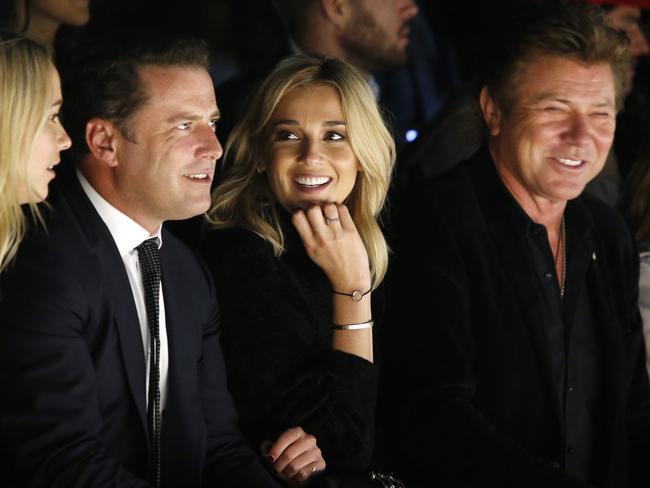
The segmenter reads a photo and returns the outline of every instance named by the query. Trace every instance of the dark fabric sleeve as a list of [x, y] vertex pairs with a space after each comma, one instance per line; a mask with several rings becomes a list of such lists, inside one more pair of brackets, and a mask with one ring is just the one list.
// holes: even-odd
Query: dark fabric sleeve
[[[226, 371], [219, 339], [219, 320], [215, 290], [210, 285], [210, 293], [205, 295], [212, 299], [211, 313], [203, 332], [202, 346], [203, 350], [199, 368], [199, 374], [202, 399], [207, 431], [205, 486], [228, 486], [232, 483], [242, 486], [265, 488], [276, 488], [280, 486], [260, 463], [260, 454], [253, 450], [238, 428], [238, 418], [232, 399], [227, 387]], [[206, 269], [206, 278], [211, 282]]]
[[[96, 291], [96, 284], [81, 282], [72, 270], [86, 268], [92, 274], [92, 262], [66, 252], [55, 253], [45, 238], [24, 245], [16, 265], [3, 276], [3, 294], [0, 306], [0, 388], [4, 394], [1, 404], [1, 441], [14, 471], [17, 486], [82, 488], [99, 487], [143, 488], [150, 485], [136, 477], [106, 453], [101, 441], [102, 415], [99, 408], [97, 380], [89, 347], [83, 336], [84, 324], [90, 319], [87, 297]], [[50, 239], [58, 239], [61, 235], [52, 235]]]
[[[414, 478], [429, 485], [463, 487], [487, 486], [540, 488], [553, 487], [584, 487], [588, 485], [567, 475], [551, 462], [526, 452], [515, 440], [498, 429], [474, 403], [479, 386], [474, 362], [475, 348], [470, 311], [471, 295], [482, 291], [469, 289], [467, 276], [469, 272], [461, 255], [459, 246], [444, 220], [428, 207], [415, 207], [427, 209], [426, 226], [435, 237], [431, 239], [422, 239], [422, 222], [412, 220], [401, 226], [387, 293], [393, 300], [389, 307], [389, 326], [383, 344], [385, 382], [389, 398], [393, 435], [403, 458], [403, 476]], [[416, 285], [413, 277], [420, 277]]]
[[[308, 433], [314, 435], [330, 468], [359, 468], [368, 465], [372, 451], [377, 380], [377, 367], [362, 358], [324, 346], [312, 316], [320, 310], [311, 310], [300, 297], [300, 292], [286, 276], [272, 253], [271, 246], [247, 231], [241, 231], [225, 245], [219, 232], [210, 232], [204, 246], [204, 254], [216, 278], [223, 322], [223, 346], [228, 368], [229, 384], [239, 411], [245, 433], [256, 443], [265, 440], [275, 440], [280, 433], [291, 427], [300, 426]], [[323, 294], [328, 295], [329, 289], [325, 288]]]

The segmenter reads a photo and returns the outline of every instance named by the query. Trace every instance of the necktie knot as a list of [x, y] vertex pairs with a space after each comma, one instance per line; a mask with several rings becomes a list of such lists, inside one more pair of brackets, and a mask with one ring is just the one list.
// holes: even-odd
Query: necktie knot
[[154, 237], [152, 238], [148, 238], [135, 248], [138, 253], [145, 291], [149, 286], [147, 281], [151, 280], [151, 286], [156, 287], [160, 280], [160, 252], [158, 246], [158, 239]]

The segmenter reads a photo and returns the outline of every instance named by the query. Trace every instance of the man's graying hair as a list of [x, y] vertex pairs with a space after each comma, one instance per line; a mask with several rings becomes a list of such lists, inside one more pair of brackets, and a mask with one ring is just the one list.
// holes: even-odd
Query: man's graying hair
[[89, 152], [85, 140], [85, 129], [87, 121], [93, 118], [101, 118], [113, 122], [127, 139], [136, 141], [130, 124], [132, 116], [147, 102], [147, 92], [138, 72], [139, 68], [147, 65], [160, 66], [173, 66], [209, 69], [209, 53], [206, 43], [191, 39], [174, 40], [164, 39], [153, 39], [144, 35], [135, 40], [114, 41], [104, 43], [97, 41], [94, 46], [84, 48], [84, 53], [62, 73], [62, 83], [64, 98], [63, 115], [66, 128], [73, 142], [74, 151], [70, 155], [77, 163]]
[[627, 75], [631, 60], [627, 50], [629, 42], [625, 34], [608, 26], [604, 17], [605, 11], [598, 6], [575, 0], [573, 1], [558, 1], [530, 6], [524, 11], [512, 17], [492, 35], [484, 73], [483, 85], [487, 87], [490, 94], [502, 110], [507, 112], [511, 109], [516, 92], [517, 79], [526, 63], [534, 60], [541, 56], [555, 56], [569, 59], [588, 66], [598, 64], [607, 64], [611, 67], [615, 83], [617, 108], [621, 107], [627, 83]]

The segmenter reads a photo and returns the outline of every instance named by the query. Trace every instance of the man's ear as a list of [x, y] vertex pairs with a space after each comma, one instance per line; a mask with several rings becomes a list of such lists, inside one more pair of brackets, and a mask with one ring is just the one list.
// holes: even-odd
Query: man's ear
[[118, 164], [116, 151], [120, 134], [118, 129], [112, 122], [98, 118], [91, 118], [86, 125], [86, 132], [85, 136], [87, 145], [91, 153], [95, 158], [104, 162], [112, 167], [116, 167]]
[[480, 96], [480, 103], [483, 117], [488, 128], [490, 136], [497, 136], [500, 131], [500, 127], [502, 120], [502, 113], [501, 111], [492, 97], [489, 92], [487, 86], [484, 86], [481, 91]]
[[350, 7], [348, 4], [348, 0], [320, 0], [320, 3], [323, 14], [328, 20], [338, 28], [342, 28], [345, 24], [349, 15]]

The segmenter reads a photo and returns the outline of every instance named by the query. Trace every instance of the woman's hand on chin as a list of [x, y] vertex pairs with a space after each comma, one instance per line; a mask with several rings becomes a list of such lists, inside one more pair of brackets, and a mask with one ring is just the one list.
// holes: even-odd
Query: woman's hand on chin
[[312, 205], [306, 210], [298, 210], [294, 212], [292, 220], [302, 240], [309, 257], [324, 271], [334, 289], [350, 293], [355, 290], [367, 291], [371, 285], [368, 256], [364, 245], [348, 210], [344, 204], [327, 203], [323, 205]]

